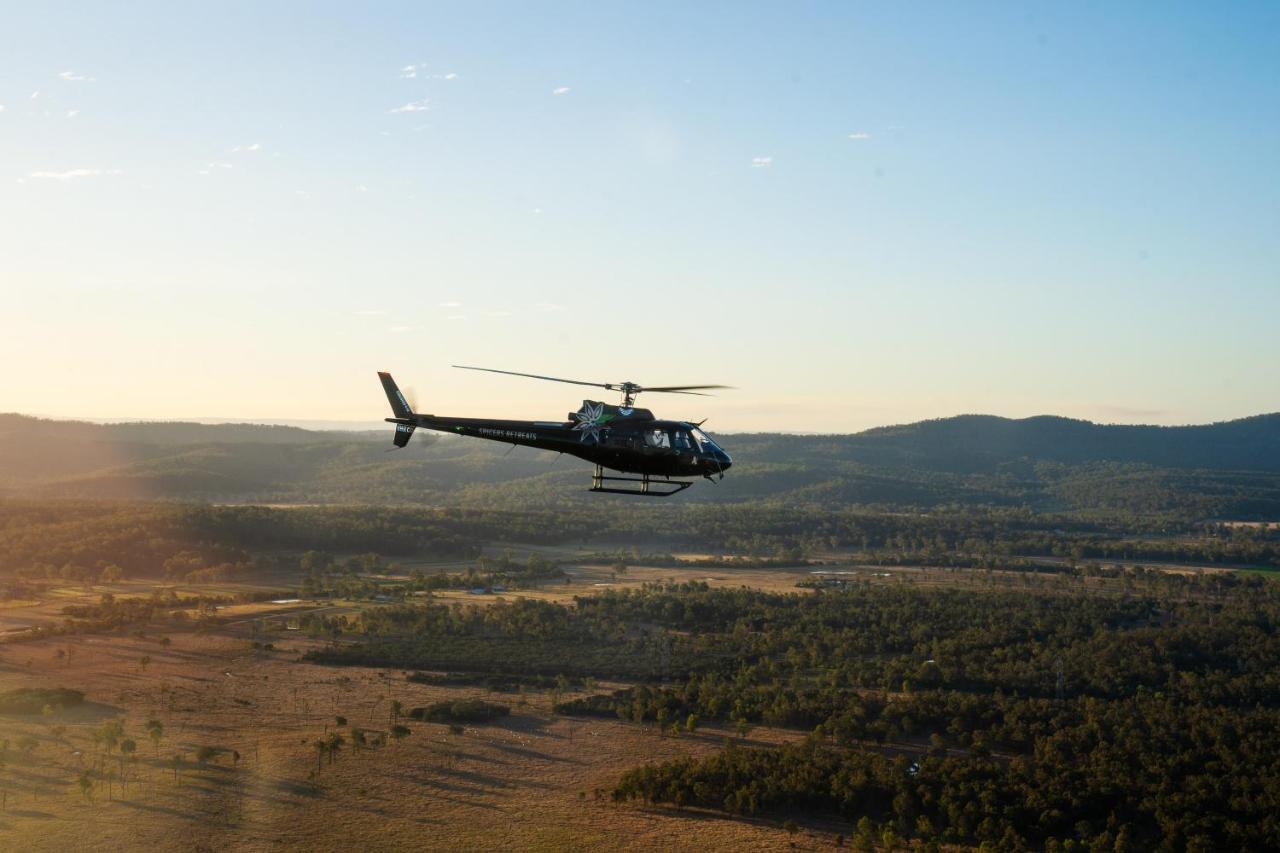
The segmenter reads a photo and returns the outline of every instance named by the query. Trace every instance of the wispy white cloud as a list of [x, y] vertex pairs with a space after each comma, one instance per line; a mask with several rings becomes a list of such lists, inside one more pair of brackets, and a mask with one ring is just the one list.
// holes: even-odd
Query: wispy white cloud
[[210, 162], [202, 169], [197, 172], [202, 175], [207, 175], [216, 169], [233, 169], [233, 164], [225, 162]]
[[362, 309], [355, 312], [356, 316], [365, 316], [369, 317], [380, 316], [386, 316], [389, 312], [385, 309]]
[[230, 149], [230, 153], [255, 152], [261, 150], [261, 144], [256, 142], [251, 144], [235, 145]]
[[871, 134], [866, 132], [855, 132], [849, 134], [848, 137], [851, 140], [866, 140], [871, 138]]
[[40, 90], [36, 90], [31, 93], [30, 98], [31, 99], [36, 99], [38, 98], [40, 94]]
[[388, 331], [395, 333], [403, 333], [413, 331], [414, 327], [405, 325], [399, 325], [390, 327]]
[[425, 98], [420, 100], [407, 103], [400, 107], [389, 110], [389, 113], [395, 114], [398, 113], [411, 113], [425, 111], [429, 109], [429, 99]]
[[535, 310], [545, 313], [552, 313], [565, 310], [564, 306], [559, 304], [548, 302], [539, 302], [534, 305]]
[[89, 76], [78, 74], [71, 70], [67, 70], [60, 73], [58, 77], [66, 81], [87, 82], [94, 82], [95, 78]]
[[367, 185], [361, 184], [355, 187], [356, 192], [364, 193], [368, 191]]
[[122, 174], [122, 170], [116, 169], [107, 170], [93, 169], [74, 169], [60, 172], [50, 171], [38, 171], [30, 173], [29, 177], [59, 180], [65, 182], [76, 178]]
[[456, 321], [465, 320], [468, 318], [464, 315], [449, 315], [446, 319], [450, 321]]
[[570, 87], [566, 86], [562, 86], [556, 88], [552, 90], [552, 95], [558, 96], [565, 95], [571, 91]]
[[76, 117], [80, 112], [80, 110], [67, 110], [66, 117], [70, 119]]
[[403, 79], [417, 79], [421, 75], [425, 75], [428, 79], [437, 80], [445, 80], [450, 81], [458, 79], [458, 74], [453, 72], [442, 74], [434, 74], [426, 75], [427, 67], [426, 63], [419, 63], [407, 65], [401, 68], [399, 76]]
[[754, 168], [765, 168], [771, 166], [773, 162], [773, 156], [757, 156], [752, 158], [751, 165]]
[[458, 308], [462, 307], [462, 303], [457, 301], [448, 301], [439, 303], [439, 307], [446, 308]]
[[0, 112], [4, 112], [6, 108], [4, 104], [0, 104]]

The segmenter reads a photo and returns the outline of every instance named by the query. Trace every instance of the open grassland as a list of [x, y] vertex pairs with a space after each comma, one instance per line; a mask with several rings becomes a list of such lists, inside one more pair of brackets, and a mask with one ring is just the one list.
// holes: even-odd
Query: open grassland
[[[734, 731], [715, 725], [676, 737], [627, 721], [557, 716], [552, 701], [584, 695], [573, 690], [490, 694], [478, 687], [444, 687], [407, 682], [404, 671], [362, 667], [327, 667], [300, 661], [301, 652], [322, 644], [290, 629], [302, 613], [358, 614], [369, 602], [285, 601], [226, 605], [211, 623], [176, 630], [55, 636], [0, 646], [0, 693], [20, 688], [66, 687], [85, 692], [84, 704], [33, 714], [0, 714], [0, 740], [8, 739], [0, 782], [5, 802], [0, 817], [0, 848], [16, 850], [151, 849], [155, 850], [670, 849], [776, 849], [783, 846], [828, 847], [834, 835], [815, 823], [794, 835], [774, 821], [730, 820], [712, 813], [614, 804], [609, 795], [623, 771], [646, 762], [715, 753]], [[605, 567], [575, 567], [569, 584], [501, 595], [564, 601], [602, 587], [631, 587], [658, 580], [708, 579], [710, 583], [792, 591], [805, 571], [720, 571], [636, 567], [617, 578]], [[52, 587], [40, 601], [6, 602], [0, 614], [6, 630], [60, 623], [62, 606], [95, 602], [106, 592], [121, 598], [150, 596], [147, 582]], [[408, 709], [447, 699], [483, 697], [511, 705], [511, 716], [456, 732], [444, 724], [391, 719], [393, 701]], [[756, 726], [745, 741], [765, 746], [799, 738], [799, 733]], [[435, 598], [484, 606], [500, 597], [448, 590]], [[225, 585], [181, 586], [181, 595], [233, 595], [243, 589]], [[314, 745], [337, 732], [345, 743], [332, 757]], [[97, 738], [112, 720], [123, 726], [114, 748]], [[354, 729], [386, 744], [355, 749]], [[386, 737], [395, 723], [411, 730], [401, 738]], [[147, 736], [150, 719], [163, 726], [157, 740]], [[132, 754], [119, 750], [125, 738], [137, 744]]]
[[[81, 637], [10, 647], [0, 674], [0, 692], [20, 687], [72, 686], [86, 693], [86, 703], [46, 714], [0, 716], [0, 737], [9, 739], [8, 764], [1, 776], [7, 801], [0, 819], [0, 846], [14, 850], [140, 849], [173, 850], [527, 849], [628, 848], [774, 849], [795, 839], [776, 825], [612, 804], [607, 795], [623, 771], [646, 761], [715, 752], [729, 732], [710, 729], [679, 737], [659, 737], [653, 729], [621, 721], [556, 717], [546, 691], [501, 697], [512, 705], [512, 716], [456, 734], [443, 724], [408, 721], [409, 734], [356, 752], [350, 734], [356, 727], [373, 734], [390, 730], [392, 701], [409, 708], [447, 699], [488, 696], [481, 689], [439, 687], [405, 682], [404, 673], [359, 667], [329, 668], [297, 661], [306, 640], [286, 640], [271, 651], [254, 650], [246, 640], [223, 634], [175, 634], [169, 647], [131, 638]], [[131, 758], [94, 741], [93, 733], [114, 719], [138, 746]], [[333, 732], [344, 733], [345, 745], [331, 759], [313, 745]], [[796, 735], [755, 728], [748, 740], [771, 744]], [[149, 740], [145, 724], [154, 718], [164, 726], [158, 742]], [[98, 766], [87, 787], [77, 781]]]

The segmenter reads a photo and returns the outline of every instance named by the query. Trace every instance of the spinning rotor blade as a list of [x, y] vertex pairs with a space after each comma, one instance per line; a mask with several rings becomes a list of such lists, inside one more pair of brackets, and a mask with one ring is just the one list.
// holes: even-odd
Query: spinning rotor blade
[[612, 390], [614, 386], [606, 383], [598, 383], [539, 375], [478, 367], [455, 365], [452, 366], [459, 369], [467, 369], [509, 375], [553, 381], [572, 384], [584, 385], [603, 388], [607, 390]]
[[[734, 386], [729, 386], [714, 384], [708, 385], [663, 386], [643, 386], [642, 390], [648, 392], [685, 393], [697, 394], [697, 390], [724, 389], [730, 389]], [[710, 396], [703, 394], [698, 394], [702, 396]]]
[[610, 383], [600, 383], [488, 368], [459, 365], [451, 365], [459, 369], [465, 369], [572, 384], [603, 388], [603, 389], [623, 392], [625, 400], [630, 401], [635, 395], [645, 391], [687, 394], [705, 396], [710, 396], [700, 392], [704, 390], [733, 388], [729, 386], [713, 384], [703, 385], [657, 386], [642, 386], [632, 382]]

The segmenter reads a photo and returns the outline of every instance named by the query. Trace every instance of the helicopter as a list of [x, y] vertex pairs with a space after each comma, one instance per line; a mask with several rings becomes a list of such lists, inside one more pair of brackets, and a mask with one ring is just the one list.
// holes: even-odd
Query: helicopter
[[[718, 385], [643, 386], [633, 382], [601, 383], [463, 365], [451, 365], [456, 368], [595, 387], [622, 393], [620, 406], [586, 399], [578, 410], [567, 415], [565, 421], [525, 421], [448, 417], [416, 413], [388, 371], [378, 373], [394, 416], [384, 420], [395, 425], [394, 448], [405, 448], [417, 428], [427, 429], [571, 454], [594, 464], [590, 492], [667, 497], [691, 487], [693, 480], [671, 480], [675, 477], [702, 477], [716, 483], [732, 465], [732, 458], [700, 429], [702, 422], [658, 420], [650, 410], [634, 407], [635, 398], [642, 392], [674, 393], [707, 396], [704, 391], [731, 387]], [[638, 476], [606, 475], [606, 470]]]

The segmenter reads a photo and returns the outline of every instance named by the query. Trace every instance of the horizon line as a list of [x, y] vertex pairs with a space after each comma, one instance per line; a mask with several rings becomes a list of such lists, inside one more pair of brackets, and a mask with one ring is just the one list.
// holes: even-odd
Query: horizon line
[[[357, 433], [379, 431], [387, 426], [381, 419], [368, 421], [337, 419], [262, 418], [252, 419], [212, 416], [169, 418], [107, 418], [83, 416], [62, 416], [16, 412], [0, 412], [0, 417], [9, 415], [59, 423], [83, 423], [101, 426], [188, 424], [207, 426], [255, 426], [292, 428], [312, 432], [336, 432]], [[1220, 420], [1171, 424], [1157, 424], [1146, 422], [1106, 422], [1046, 413], [1021, 417], [1013, 417], [977, 412], [966, 412], [930, 418], [877, 425], [854, 431], [814, 430], [770, 430], [764, 429], [715, 431], [722, 435], [767, 435], [834, 436], [858, 435], [867, 432], [963, 418], [988, 418], [1016, 422], [1044, 419], [1055, 419], [1106, 427], [1152, 427], [1164, 429], [1206, 427], [1280, 415], [1280, 410]]]

